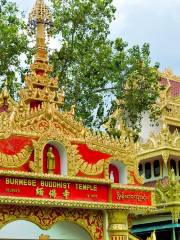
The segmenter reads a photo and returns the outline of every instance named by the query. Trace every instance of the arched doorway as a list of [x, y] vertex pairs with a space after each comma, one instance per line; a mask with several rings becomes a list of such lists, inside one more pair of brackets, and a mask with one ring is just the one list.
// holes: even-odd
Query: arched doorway
[[48, 230], [43, 230], [39, 227], [33, 223], [28, 221], [22, 220], [17, 220], [6, 225], [1, 229], [0, 230], [0, 238], [3, 239], [20, 239], [18, 240], [25, 239], [38, 239], [41, 234], [48, 235], [49, 235], [50, 239], [51, 240], [55, 239], [62, 240], [92, 240], [92, 239], [89, 233], [82, 227], [72, 222], [63, 221], [65, 222], [60, 222], [54, 225]]

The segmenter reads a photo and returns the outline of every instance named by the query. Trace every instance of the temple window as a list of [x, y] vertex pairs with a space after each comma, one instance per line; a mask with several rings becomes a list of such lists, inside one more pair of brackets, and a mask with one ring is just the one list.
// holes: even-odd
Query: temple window
[[139, 164], [139, 175], [141, 176], [143, 173], [143, 165], [141, 164]]
[[145, 177], [146, 179], [150, 179], [151, 177], [151, 163], [150, 162], [146, 162], [145, 165]]
[[158, 178], [160, 177], [162, 173], [161, 168], [162, 170], [161, 161], [158, 159], [150, 161], [146, 161], [139, 163], [138, 169], [140, 177], [142, 174], [145, 178], [145, 179], [149, 180], [154, 178]]
[[154, 175], [154, 177], [156, 177], [160, 176], [160, 161], [159, 160], [155, 160], [153, 163]]
[[178, 165], [179, 175], [180, 177], [180, 161], [178, 161]]

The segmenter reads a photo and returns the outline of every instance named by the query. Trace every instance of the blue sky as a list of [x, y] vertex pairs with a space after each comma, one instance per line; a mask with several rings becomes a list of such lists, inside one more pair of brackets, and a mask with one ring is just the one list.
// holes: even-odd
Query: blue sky
[[[111, 27], [111, 38], [121, 37], [129, 43], [129, 47], [135, 44], [139, 44], [141, 45], [145, 42], [149, 43], [151, 47], [151, 56], [152, 62], [160, 62], [161, 70], [163, 70], [166, 68], [171, 68], [175, 74], [180, 75], [180, 29], [179, 31], [180, 25], [180, 0], [114, 0], [114, 5], [117, 7], [116, 18]], [[27, 13], [31, 10], [33, 3], [34, 5], [35, 0], [14, 0], [18, 6]]]

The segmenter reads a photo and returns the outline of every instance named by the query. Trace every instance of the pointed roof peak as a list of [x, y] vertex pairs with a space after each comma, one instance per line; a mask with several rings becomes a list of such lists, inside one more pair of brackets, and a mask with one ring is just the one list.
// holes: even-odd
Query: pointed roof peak
[[44, 22], [42, 23], [47, 24], [52, 21], [51, 17], [51, 13], [48, 7], [45, 3], [44, 0], [36, 0], [35, 4], [29, 16], [29, 20], [32, 21], [36, 21], [36, 23], [40, 22]]

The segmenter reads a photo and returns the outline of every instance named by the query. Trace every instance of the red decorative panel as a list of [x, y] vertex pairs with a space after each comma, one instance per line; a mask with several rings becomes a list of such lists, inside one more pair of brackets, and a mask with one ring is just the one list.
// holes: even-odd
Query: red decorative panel
[[32, 146], [32, 140], [30, 138], [17, 136], [12, 136], [7, 139], [3, 140], [1, 138], [0, 143], [0, 152], [6, 154], [10, 155], [14, 155], [21, 151], [24, 147], [28, 145], [31, 146]]
[[98, 162], [99, 160], [103, 159], [107, 159], [111, 157], [111, 155], [97, 151], [96, 151], [89, 149], [87, 145], [85, 144], [78, 144], [78, 148], [79, 152], [83, 158], [86, 162], [94, 164]]

